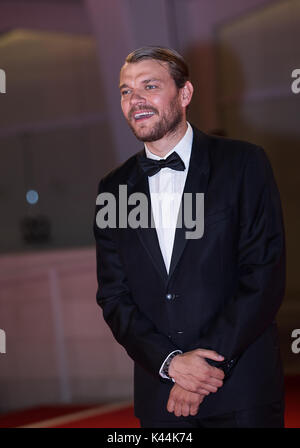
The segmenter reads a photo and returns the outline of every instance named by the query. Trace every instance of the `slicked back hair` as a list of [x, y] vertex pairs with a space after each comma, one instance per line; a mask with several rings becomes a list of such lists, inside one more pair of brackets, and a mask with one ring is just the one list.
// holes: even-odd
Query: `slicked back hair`
[[125, 63], [136, 63], [148, 59], [152, 59], [167, 62], [168, 64], [170, 74], [174, 81], [178, 89], [182, 88], [186, 82], [189, 78], [189, 70], [187, 65], [185, 61], [181, 55], [176, 51], [172, 49], [166, 47], [150, 46], [146, 46], [135, 50], [128, 55], [125, 60]]

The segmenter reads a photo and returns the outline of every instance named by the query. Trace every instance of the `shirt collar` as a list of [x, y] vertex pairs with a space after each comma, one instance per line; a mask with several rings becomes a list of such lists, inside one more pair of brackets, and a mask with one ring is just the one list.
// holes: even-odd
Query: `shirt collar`
[[163, 157], [158, 156], [152, 153], [147, 147], [146, 143], [144, 144], [145, 148], [146, 157], [156, 160], [164, 159], [169, 156], [172, 152], [176, 151], [183, 161], [185, 165], [185, 169], [187, 169], [189, 165], [189, 163], [191, 152], [193, 137], [193, 130], [189, 122], [187, 122], [187, 126], [188, 126], [186, 133], [173, 149], [172, 149]]

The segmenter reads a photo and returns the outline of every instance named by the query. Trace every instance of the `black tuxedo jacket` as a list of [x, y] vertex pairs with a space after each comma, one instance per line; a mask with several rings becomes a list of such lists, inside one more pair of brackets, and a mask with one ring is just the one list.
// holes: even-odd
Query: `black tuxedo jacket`
[[[134, 361], [134, 378], [135, 412], [138, 417], [170, 420], [179, 419], [165, 409], [172, 383], [159, 377], [159, 368], [169, 352], [179, 349], [184, 352], [199, 348], [213, 349], [224, 356], [226, 377], [222, 388], [206, 397], [200, 406], [198, 415], [203, 417], [273, 402], [283, 397], [283, 378], [275, 317], [284, 295], [285, 283], [285, 243], [280, 199], [269, 161], [261, 148], [246, 142], [206, 135], [193, 127], [194, 135], [190, 163], [184, 191], [191, 193], [204, 193], [204, 235], [198, 239], [185, 239], [185, 226], [176, 230], [169, 275], [165, 268], [155, 228], [111, 228], [101, 229], [94, 223], [97, 253], [97, 270], [98, 282], [97, 301], [116, 339]], [[137, 160], [144, 155], [144, 149], [101, 180], [98, 193], [110, 192], [118, 199], [119, 185], [127, 185], [128, 196], [136, 191], [145, 193], [150, 201], [148, 182]], [[96, 206], [97, 214], [101, 206]]]

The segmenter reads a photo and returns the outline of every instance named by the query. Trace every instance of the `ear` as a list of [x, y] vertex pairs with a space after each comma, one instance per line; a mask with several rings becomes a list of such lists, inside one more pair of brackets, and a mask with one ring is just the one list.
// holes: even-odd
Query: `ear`
[[190, 81], [186, 81], [185, 85], [182, 87], [181, 92], [181, 102], [183, 107], [187, 107], [191, 101], [194, 89], [193, 86]]

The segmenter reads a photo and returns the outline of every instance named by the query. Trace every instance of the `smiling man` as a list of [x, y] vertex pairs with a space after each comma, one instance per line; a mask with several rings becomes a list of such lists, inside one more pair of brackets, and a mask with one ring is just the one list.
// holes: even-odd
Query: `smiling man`
[[[134, 361], [135, 412], [144, 427], [283, 427], [283, 379], [275, 318], [283, 298], [285, 285], [285, 244], [280, 199], [269, 162], [263, 150], [249, 143], [207, 135], [187, 123], [186, 114], [193, 92], [186, 63], [175, 50], [157, 47], [143, 47], [128, 55], [120, 73], [121, 106], [124, 115], [135, 136], [144, 143], [144, 148], [104, 178], [99, 185], [99, 194], [108, 193], [118, 198], [119, 187], [126, 184], [129, 194], [142, 193], [147, 197], [155, 227], [137, 228], [108, 226], [100, 228], [95, 221], [94, 228], [97, 249], [98, 303], [115, 337]], [[204, 194], [204, 234], [198, 239], [187, 239], [185, 224], [179, 225], [177, 220], [185, 194]], [[174, 195], [179, 200], [161, 201], [161, 195]], [[161, 225], [161, 216], [167, 217], [168, 226]], [[122, 209], [122, 204], [118, 203], [117, 211]], [[96, 216], [101, 207], [97, 205]]]
[[[124, 115], [136, 137], [140, 140], [148, 142], [150, 151], [160, 156], [164, 156], [185, 134], [187, 127], [183, 108], [189, 104], [193, 91], [193, 86], [188, 80], [183, 87], [183, 91], [184, 95], [178, 96], [178, 88], [174, 81], [170, 76], [168, 64], [164, 62], [153, 60], [142, 60], [139, 64], [125, 63], [121, 71], [120, 79], [121, 81], [120, 88], [122, 100], [121, 104]], [[170, 141], [168, 147], [165, 142], [166, 136]], [[162, 144], [159, 143], [163, 140]]]

